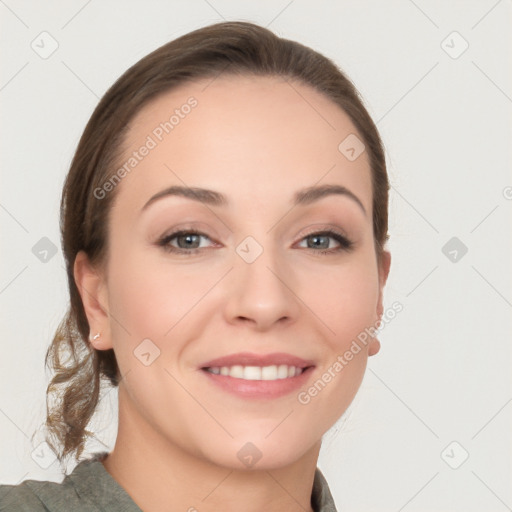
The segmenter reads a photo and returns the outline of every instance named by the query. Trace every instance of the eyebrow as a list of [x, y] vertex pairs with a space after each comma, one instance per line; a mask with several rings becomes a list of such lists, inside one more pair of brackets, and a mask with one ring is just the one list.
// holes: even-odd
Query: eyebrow
[[[227, 206], [229, 202], [226, 196], [216, 191], [197, 187], [171, 186], [155, 194], [146, 202], [141, 211], [145, 210], [154, 202], [165, 197], [174, 196], [179, 196], [198, 201], [211, 206]], [[339, 195], [347, 197], [354, 201], [366, 216], [366, 210], [360, 200], [355, 194], [345, 187], [340, 185], [323, 185], [304, 188], [296, 192], [292, 202], [294, 206], [305, 206], [331, 195]]]

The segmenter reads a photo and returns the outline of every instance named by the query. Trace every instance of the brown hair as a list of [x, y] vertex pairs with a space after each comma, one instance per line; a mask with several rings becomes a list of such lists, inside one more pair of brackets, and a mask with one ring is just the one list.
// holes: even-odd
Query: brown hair
[[305, 84], [322, 93], [348, 114], [363, 140], [370, 159], [373, 196], [373, 227], [376, 251], [379, 259], [387, 239], [388, 207], [388, 180], [382, 144], [376, 127], [364, 106], [354, 86], [330, 59], [299, 43], [278, 37], [269, 30], [248, 22], [222, 22], [196, 30], [164, 45], [143, 58], [126, 71], [103, 96], [93, 113], [80, 140], [63, 188], [60, 225], [63, 251], [66, 263], [70, 300], [70, 307], [58, 328], [46, 355], [46, 364], [55, 371], [47, 390], [46, 440], [62, 463], [63, 459], [74, 453], [77, 461], [83, 451], [86, 439], [92, 435], [86, 428], [99, 402], [100, 386], [104, 381], [115, 387], [119, 384], [119, 370], [113, 350], [97, 351], [88, 341], [89, 327], [79, 292], [74, 279], [73, 267], [77, 253], [82, 249], [94, 265], [103, 265], [108, 250], [107, 227], [108, 214], [115, 196], [115, 190], [98, 201], [93, 192], [113, 174], [122, 154], [124, 140], [131, 120], [149, 101], [170, 90], [193, 80], [218, 76], [222, 73], [267, 76], [278, 76]]

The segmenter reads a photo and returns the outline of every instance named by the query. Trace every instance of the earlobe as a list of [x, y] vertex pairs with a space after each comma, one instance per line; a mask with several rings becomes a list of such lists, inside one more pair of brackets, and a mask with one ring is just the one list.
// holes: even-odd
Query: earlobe
[[105, 284], [104, 279], [100, 272], [92, 266], [87, 255], [84, 251], [80, 251], [75, 258], [74, 267], [74, 279], [82, 300], [83, 305], [91, 331], [89, 338], [90, 343], [95, 349], [102, 350], [106, 350], [112, 348], [109, 316], [106, 306], [108, 302], [108, 297]]
[[371, 342], [369, 346], [368, 352], [368, 356], [372, 356], [377, 354], [380, 350], [380, 341], [376, 338], [374, 338]]

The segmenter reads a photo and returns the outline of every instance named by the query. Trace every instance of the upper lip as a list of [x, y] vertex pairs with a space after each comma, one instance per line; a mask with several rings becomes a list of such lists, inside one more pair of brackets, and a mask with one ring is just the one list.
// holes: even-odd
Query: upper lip
[[241, 352], [213, 359], [202, 364], [200, 368], [207, 368], [239, 365], [244, 366], [262, 366], [284, 365], [293, 366], [301, 368], [305, 368], [310, 366], [314, 366], [314, 362], [310, 360], [306, 360], [296, 356], [286, 353], [280, 353], [258, 354], [246, 352]]

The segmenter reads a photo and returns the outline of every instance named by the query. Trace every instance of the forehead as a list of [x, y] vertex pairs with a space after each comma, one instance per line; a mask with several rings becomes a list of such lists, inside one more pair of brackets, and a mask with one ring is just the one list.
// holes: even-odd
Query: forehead
[[122, 165], [144, 146], [150, 148], [143, 157], [138, 155], [137, 160], [118, 186], [116, 202], [128, 202], [132, 208], [141, 207], [150, 196], [171, 185], [194, 186], [218, 190], [242, 204], [252, 201], [269, 205], [290, 200], [295, 190], [308, 186], [336, 183], [347, 187], [359, 197], [367, 211], [371, 212], [371, 178], [368, 156], [365, 150], [356, 160], [347, 159], [343, 141], [357, 137], [357, 130], [347, 114], [327, 97], [308, 86], [279, 77], [223, 76], [184, 84], [173, 90], [162, 94], [145, 106], [132, 121], [125, 141]]

